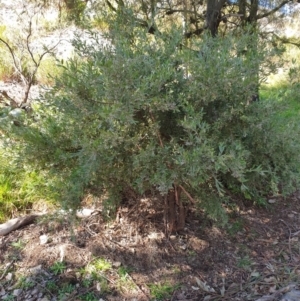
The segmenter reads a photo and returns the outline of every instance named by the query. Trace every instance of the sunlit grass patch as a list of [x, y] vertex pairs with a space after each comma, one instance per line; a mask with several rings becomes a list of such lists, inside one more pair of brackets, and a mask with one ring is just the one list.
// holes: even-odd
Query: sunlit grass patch
[[171, 297], [175, 290], [179, 288], [179, 285], [173, 285], [169, 283], [165, 282], [166, 283], [148, 284], [148, 286], [150, 290], [151, 297], [155, 300], [163, 300], [167, 299]]
[[24, 212], [29, 209], [35, 204], [43, 202], [45, 204], [49, 204], [50, 208], [55, 203], [54, 196], [50, 190], [49, 184], [46, 180], [46, 175], [41, 172], [26, 170], [23, 166], [19, 166], [13, 159], [10, 153], [8, 153], [5, 149], [0, 147], [0, 223], [3, 222], [18, 213]]
[[56, 60], [52, 57], [48, 57], [41, 61], [41, 63], [36, 75], [36, 79], [39, 84], [48, 86], [52, 86], [55, 82], [55, 77], [60, 75], [62, 72], [62, 68], [58, 65]]
[[294, 85], [292, 86], [286, 86], [267, 88], [263, 88], [260, 93], [262, 101], [268, 102], [272, 105], [279, 107], [279, 108], [274, 116], [277, 120], [277, 121], [281, 121], [280, 119], [284, 119], [283, 121], [286, 122], [292, 121], [296, 118], [299, 119], [300, 109], [300, 86]]
[[112, 268], [112, 264], [107, 260], [103, 258], [98, 258], [93, 261], [87, 266], [86, 271], [91, 272], [105, 272], [111, 269]]

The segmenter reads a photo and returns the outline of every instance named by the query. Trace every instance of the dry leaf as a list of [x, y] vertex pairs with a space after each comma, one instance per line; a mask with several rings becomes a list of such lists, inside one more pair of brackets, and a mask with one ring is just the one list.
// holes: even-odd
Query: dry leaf
[[274, 276], [271, 276], [264, 278], [264, 281], [268, 283], [275, 282], [276, 282], [276, 278]]
[[198, 285], [202, 290], [206, 292], [215, 293], [215, 290], [208, 285], [204, 282], [202, 282], [199, 278], [195, 277], [196, 281]]
[[276, 285], [274, 285], [269, 288], [269, 293], [275, 293], [276, 291]]
[[225, 289], [224, 284], [220, 290], [221, 296], [224, 297], [225, 291]]
[[258, 278], [260, 276], [259, 272], [254, 271], [249, 275], [252, 277]]

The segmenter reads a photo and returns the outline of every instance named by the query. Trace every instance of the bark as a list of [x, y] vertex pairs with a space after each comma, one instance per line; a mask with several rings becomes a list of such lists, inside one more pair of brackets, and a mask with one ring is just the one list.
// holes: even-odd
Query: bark
[[168, 194], [165, 199], [165, 219], [166, 233], [168, 234], [176, 232], [184, 229], [185, 224], [186, 212], [187, 211], [181, 200], [181, 195], [182, 189], [179, 187], [174, 185], [174, 189], [170, 190]]
[[2, 236], [6, 235], [15, 230], [23, 226], [33, 223], [35, 220], [39, 215], [35, 214], [31, 215], [29, 215], [22, 217], [17, 217], [19, 218], [12, 219], [5, 223], [0, 225], [0, 236]]
[[207, 1], [206, 21], [206, 27], [210, 32], [213, 37], [217, 36], [218, 32], [218, 28], [221, 21], [221, 11], [223, 6], [226, 2], [228, 0], [211, 0]]
[[[12, 219], [3, 224], [0, 224], [0, 236], [2, 236], [6, 235], [15, 230], [19, 229], [19, 228], [30, 224], [35, 222], [36, 218], [40, 217], [41, 216], [45, 214], [43, 213], [39, 214], [38, 212], [37, 214], [33, 214], [20, 217]], [[76, 211], [76, 216], [79, 218], [85, 218], [90, 216], [98, 212], [98, 210], [91, 209], [85, 208], [83, 208]]]

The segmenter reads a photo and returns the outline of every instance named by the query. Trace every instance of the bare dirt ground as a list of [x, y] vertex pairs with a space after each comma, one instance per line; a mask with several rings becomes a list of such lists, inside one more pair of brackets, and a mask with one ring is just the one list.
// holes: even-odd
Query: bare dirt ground
[[[169, 237], [164, 234], [163, 213], [158, 210], [158, 204], [148, 199], [142, 199], [138, 202], [127, 201], [117, 213], [117, 218], [112, 221], [105, 221], [100, 212], [84, 219], [78, 220], [72, 228], [68, 219], [57, 214], [40, 218], [36, 223], [15, 231], [6, 236], [0, 237], [0, 300], [49, 300], [105, 300], [109, 301], [134, 300], [232, 300], [236, 301], [249, 300], [266, 301], [279, 300], [300, 301], [300, 240], [300, 193], [296, 193], [286, 199], [277, 198], [270, 200], [268, 208], [237, 208], [229, 213], [230, 219], [227, 227], [221, 228], [204, 217], [202, 213], [189, 212], [185, 230]], [[93, 272], [88, 270], [97, 259]], [[102, 266], [108, 264], [107, 269]]]

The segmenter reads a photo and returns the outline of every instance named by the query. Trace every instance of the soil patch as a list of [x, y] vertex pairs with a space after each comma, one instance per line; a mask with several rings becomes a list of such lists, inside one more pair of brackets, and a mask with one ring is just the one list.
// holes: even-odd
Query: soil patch
[[[71, 227], [67, 216], [59, 215], [42, 217], [36, 224], [30, 225], [0, 238], [0, 300], [121, 300], [257, 300], [264, 295], [270, 298], [260, 300], [281, 300], [287, 292], [297, 293], [297, 286], [300, 281], [300, 219], [299, 192], [286, 199], [277, 198], [265, 209], [253, 208], [236, 210], [230, 214], [229, 224], [222, 229], [195, 212], [189, 212], [186, 226], [182, 232], [168, 237], [164, 232], [163, 213], [156, 208], [162, 208], [157, 200], [142, 199], [137, 202], [128, 202], [120, 208], [114, 221], [106, 222], [100, 213], [78, 221]], [[102, 268], [106, 263], [108, 268]], [[93, 267], [93, 272], [87, 267]]]

